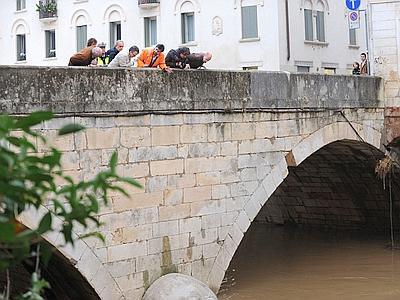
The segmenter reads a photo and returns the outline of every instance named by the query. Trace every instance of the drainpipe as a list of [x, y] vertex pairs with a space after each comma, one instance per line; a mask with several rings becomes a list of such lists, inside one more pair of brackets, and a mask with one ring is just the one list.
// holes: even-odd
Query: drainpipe
[[288, 0], [285, 0], [285, 6], [286, 24], [286, 33], [287, 51], [287, 61], [289, 61], [291, 56], [290, 42], [290, 38], [289, 21], [289, 15], [288, 4]]

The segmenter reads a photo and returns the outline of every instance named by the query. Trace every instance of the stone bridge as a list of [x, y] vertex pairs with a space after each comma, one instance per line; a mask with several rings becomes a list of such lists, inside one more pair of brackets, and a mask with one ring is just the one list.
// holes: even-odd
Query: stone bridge
[[[59, 248], [61, 258], [56, 270], [64, 281], [77, 280], [73, 288], [85, 294], [85, 299], [140, 299], [147, 287], [164, 273], [178, 272], [194, 276], [218, 292], [226, 270], [244, 235], [254, 220], [282, 223], [290, 222], [327, 226], [357, 226], [386, 227], [387, 205], [381, 183], [376, 180], [373, 170], [377, 158], [382, 157], [382, 144], [387, 142], [391, 131], [385, 127], [385, 101], [383, 80], [375, 77], [330, 76], [259, 72], [177, 71], [169, 75], [153, 70], [119, 70], [72, 68], [4, 67], [0, 68], [0, 110], [16, 114], [43, 109], [57, 113], [57, 118], [40, 126], [50, 141], [63, 152], [63, 168], [75, 179], [89, 178], [106, 166], [113, 151], [118, 151], [118, 170], [124, 175], [136, 178], [143, 186], [142, 190], [129, 188], [132, 200], [119, 195], [111, 195], [111, 206], [103, 208], [99, 218], [105, 224], [101, 229], [106, 238], [106, 243], [94, 240], [79, 241], [75, 247]], [[55, 137], [56, 130], [66, 123], [77, 122], [88, 127], [85, 132], [59, 138]], [[33, 212], [23, 217], [22, 223], [33, 227], [38, 218]], [[50, 235], [45, 238], [56, 247], [60, 241], [58, 235]]]

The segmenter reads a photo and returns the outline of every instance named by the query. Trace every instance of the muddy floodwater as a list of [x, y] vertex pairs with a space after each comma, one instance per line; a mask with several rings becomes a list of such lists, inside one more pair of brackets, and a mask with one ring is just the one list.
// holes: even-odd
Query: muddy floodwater
[[218, 296], [219, 300], [264, 299], [270, 300], [285, 299], [304, 299], [308, 300], [335, 299], [357, 299], [370, 300], [400, 299], [400, 250], [391, 251], [389, 234], [379, 234], [360, 232], [344, 232], [301, 229], [253, 224], [243, 240], [230, 265]]

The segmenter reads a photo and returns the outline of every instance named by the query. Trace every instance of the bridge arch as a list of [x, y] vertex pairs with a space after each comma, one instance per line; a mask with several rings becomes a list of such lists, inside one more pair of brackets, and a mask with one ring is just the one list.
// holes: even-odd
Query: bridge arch
[[[86, 284], [91, 285], [85, 289], [90, 293], [91, 288], [98, 295], [88, 295], [87, 299], [111, 299], [114, 297], [123, 298], [123, 293], [109, 270], [103, 263], [106, 258], [101, 257], [101, 252], [93, 250], [99, 241], [96, 239], [79, 239], [79, 234], [73, 231], [73, 237], [75, 241], [74, 247], [70, 245], [63, 247], [58, 246], [64, 241], [62, 235], [56, 230], [42, 237], [57, 250], [57, 260], [61, 265], [70, 264], [69, 271], [78, 273], [75, 277], [86, 280]], [[30, 228], [36, 228], [41, 218], [46, 212], [46, 208], [42, 207], [37, 211], [32, 209], [23, 213], [19, 218], [19, 222]], [[53, 229], [57, 228], [61, 228], [61, 220], [53, 215], [53, 221], [52, 225]]]
[[324, 147], [332, 143], [342, 141], [358, 141], [377, 149], [381, 149], [381, 133], [372, 127], [367, 125], [356, 123], [336, 122], [328, 125], [316, 131], [300, 141], [297, 145], [293, 147], [287, 156], [281, 159], [273, 168], [243, 206], [241, 211], [231, 227], [219, 251], [209, 274], [207, 281], [208, 285], [216, 292], [218, 291], [227, 269], [246, 232], [255, 218], [259, 213], [264, 205], [270, 198], [273, 193], [282, 183], [289, 174], [288, 167], [298, 165], [313, 154]]

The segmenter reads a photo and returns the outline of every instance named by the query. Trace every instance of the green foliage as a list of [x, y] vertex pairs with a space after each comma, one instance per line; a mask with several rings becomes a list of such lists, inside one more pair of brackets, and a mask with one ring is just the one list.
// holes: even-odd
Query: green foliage
[[[47, 146], [45, 137], [38, 131], [31, 128], [54, 117], [51, 112], [35, 112], [19, 119], [4, 115], [0, 115], [0, 272], [33, 256], [40, 255], [31, 252], [32, 246], [40, 244], [42, 261], [48, 261], [50, 252], [48, 247], [43, 241], [41, 236], [47, 233], [57, 231], [63, 235], [65, 244], [74, 244], [74, 229], [78, 224], [86, 228], [90, 225], [100, 226], [97, 216], [101, 205], [108, 205], [108, 195], [110, 191], [118, 191], [128, 196], [120, 185], [121, 183], [141, 187], [134, 179], [119, 176], [116, 172], [117, 154], [113, 154], [110, 160], [109, 168], [99, 173], [91, 180], [76, 182], [70, 177], [63, 173], [61, 163], [62, 154], [59, 150], [50, 147], [43, 153], [38, 153], [37, 143], [40, 142]], [[45, 212], [36, 228], [26, 228], [18, 222], [20, 214], [32, 208]], [[40, 287], [39, 291], [45, 286], [37, 274], [32, 274], [33, 287], [27, 294], [23, 295], [23, 299], [42, 299], [35, 296], [40, 295], [34, 287]], [[74, 124], [69, 124], [59, 130], [60, 135], [69, 134], [82, 130], [82, 126]], [[92, 236], [105, 240], [99, 232], [92, 232], [82, 236], [82, 238]], [[55, 218], [59, 220], [59, 226], [54, 225]], [[56, 183], [63, 182], [61, 186]]]
[[36, 11], [43, 13], [53, 14], [57, 12], [57, 4], [55, 0], [50, 0], [46, 1], [38, 1], [40, 2], [36, 4]]

